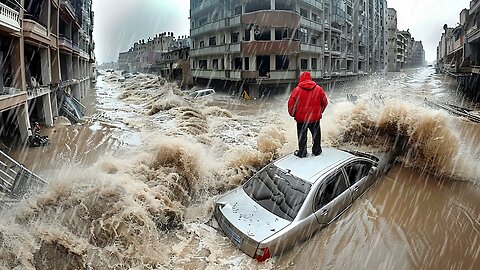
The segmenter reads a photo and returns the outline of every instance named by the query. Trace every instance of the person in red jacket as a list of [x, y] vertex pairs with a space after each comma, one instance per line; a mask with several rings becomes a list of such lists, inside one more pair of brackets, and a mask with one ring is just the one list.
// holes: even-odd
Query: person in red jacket
[[322, 151], [321, 144], [321, 135], [320, 120], [324, 111], [328, 104], [328, 101], [325, 93], [323, 89], [313, 81], [309, 72], [305, 72], [300, 75], [299, 82], [291, 94], [288, 101], [288, 113], [297, 121], [297, 131], [298, 143], [299, 149], [294, 154], [300, 158], [308, 156], [306, 147], [307, 143], [307, 128], [311, 132], [313, 141], [312, 154], [316, 156], [320, 155]]

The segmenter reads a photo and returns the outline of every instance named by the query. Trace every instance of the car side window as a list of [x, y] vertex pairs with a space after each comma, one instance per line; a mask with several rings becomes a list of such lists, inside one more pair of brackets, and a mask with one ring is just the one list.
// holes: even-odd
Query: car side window
[[348, 178], [350, 185], [353, 185], [364, 177], [368, 175], [369, 172], [372, 165], [371, 163], [362, 161], [363, 162], [357, 162], [347, 165], [345, 168]]
[[339, 195], [348, 189], [345, 177], [342, 171], [338, 171], [332, 176], [327, 178], [319, 189], [316, 196], [315, 201], [315, 211], [317, 211], [324, 206], [329, 203]]

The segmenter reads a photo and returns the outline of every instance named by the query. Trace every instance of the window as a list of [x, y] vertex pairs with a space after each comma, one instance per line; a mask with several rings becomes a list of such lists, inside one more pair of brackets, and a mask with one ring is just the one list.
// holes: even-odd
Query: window
[[317, 41], [318, 37], [316, 36], [312, 36], [311, 39], [311, 43], [312, 45], [316, 45], [317, 43]]
[[308, 11], [306, 9], [300, 8], [300, 15], [305, 18], [308, 18]]
[[200, 26], [202, 26], [206, 24], [207, 22], [207, 17], [202, 17], [204, 18], [200, 18], [198, 24]]
[[350, 185], [353, 185], [364, 177], [368, 175], [371, 167], [372, 167], [372, 164], [368, 162], [358, 162], [351, 164], [347, 165], [345, 169], [348, 176], [348, 178]]
[[235, 16], [240, 15], [241, 15], [242, 11], [242, 6], [236, 6], [234, 10], [234, 14]]
[[218, 70], [219, 69], [218, 64], [218, 59], [213, 59], [212, 65], [214, 70]]
[[307, 70], [308, 68], [308, 60], [306, 59], [301, 59], [301, 69], [303, 70]]
[[234, 69], [237, 70], [241, 70], [242, 68], [242, 58], [234, 58]]
[[236, 33], [232, 33], [231, 36], [231, 41], [232, 43], [236, 43], [239, 42], [239, 34], [237, 31]]
[[307, 43], [308, 31], [306, 28], [300, 28], [299, 33], [299, 38], [301, 43]]
[[320, 187], [319, 191], [316, 196], [314, 204], [315, 206], [315, 211], [317, 211], [329, 203], [342, 193], [348, 188], [347, 185], [346, 180], [342, 171], [338, 171], [331, 177], [327, 178], [324, 182], [324, 184]]
[[254, 200], [264, 208], [274, 214], [281, 218], [286, 219], [291, 221], [295, 218], [311, 188], [311, 184], [308, 183], [290, 174], [286, 173], [274, 165], [270, 165], [251, 178], [243, 187], [244, 191]]
[[245, 70], [248, 71], [249, 69], [249, 57], [245, 57], [244, 60], [245, 66]]
[[215, 46], [216, 44], [216, 37], [210, 37], [209, 40], [209, 46]]
[[317, 70], [318, 66], [317, 62], [317, 58], [312, 58], [311, 61], [311, 69], [313, 70]]
[[318, 20], [319, 22], [319, 18], [317, 14], [313, 13], [312, 14], [312, 20], [317, 22]]
[[276, 55], [276, 70], [288, 70], [289, 63], [289, 59], [287, 55]]
[[207, 60], [199, 60], [199, 69], [207, 69]]
[[199, 48], [203, 48], [204, 46], [204, 41], [203, 40], [199, 42]]
[[250, 34], [250, 29], [248, 28], [245, 29], [245, 34], [244, 39], [245, 41], [249, 41], [251, 37]]

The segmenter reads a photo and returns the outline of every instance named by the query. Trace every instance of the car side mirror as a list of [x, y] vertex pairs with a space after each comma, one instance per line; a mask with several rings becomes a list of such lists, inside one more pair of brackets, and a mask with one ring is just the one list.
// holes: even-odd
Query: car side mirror
[[378, 168], [374, 166], [372, 166], [369, 172], [369, 174], [377, 174], [378, 172]]

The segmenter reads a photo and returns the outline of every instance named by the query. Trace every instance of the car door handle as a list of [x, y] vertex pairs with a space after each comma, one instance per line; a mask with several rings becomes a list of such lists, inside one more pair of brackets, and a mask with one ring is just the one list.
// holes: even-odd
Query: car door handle
[[328, 214], [329, 210], [328, 209], [324, 209], [323, 211], [322, 209], [321, 215], [326, 216]]
[[358, 186], [354, 186], [353, 189], [354, 192], [356, 192], [360, 189], [359, 188]]

